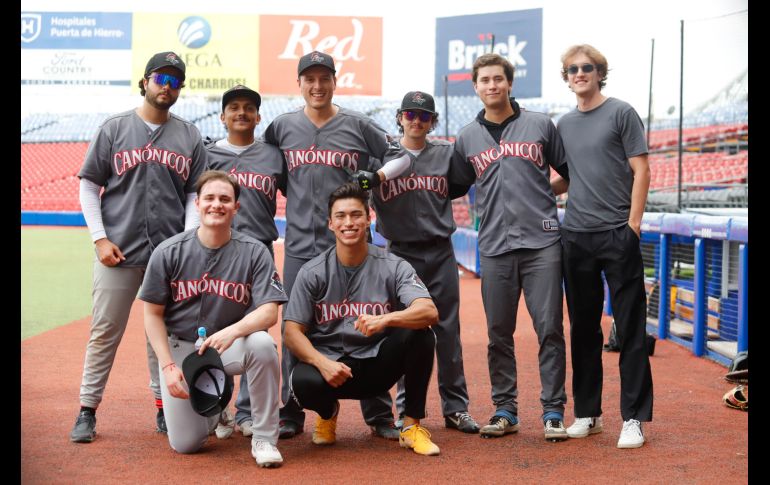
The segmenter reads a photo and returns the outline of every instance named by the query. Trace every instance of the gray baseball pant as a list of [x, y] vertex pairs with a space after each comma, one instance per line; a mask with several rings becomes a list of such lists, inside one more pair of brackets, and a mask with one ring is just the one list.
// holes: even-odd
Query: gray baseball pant
[[550, 412], [557, 412], [563, 415], [566, 402], [565, 383], [565, 343], [563, 331], [563, 302], [561, 256], [561, 246], [558, 241], [553, 245], [540, 249], [518, 249], [493, 257], [480, 256], [482, 272], [482, 298], [487, 319], [488, 335], [488, 365], [492, 390], [492, 398], [497, 410], [505, 410], [517, 416], [517, 377], [513, 335], [515, 331], [518, 306], [522, 290], [527, 308], [532, 319], [539, 343], [538, 353], [541, 387], [540, 399], [544, 414]]
[[[435, 239], [426, 243], [401, 243], [393, 241], [389, 247], [390, 251], [410, 263], [427, 287], [439, 313], [439, 322], [431, 327], [436, 335], [436, 355], [438, 388], [444, 416], [459, 412], [467, 412], [469, 400], [464, 370], [460, 332], [459, 307], [460, 302], [458, 270], [451, 239]], [[398, 380], [396, 406], [400, 415], [404, 413], [405, 391], [403, 379]]]
[[[250, 398], [248, 388], [248, 380], [244, 375], [241, 376], [239, 388], [235, 403], [236, 410], [235, 421], [238, 425], [251, 418]], [[272, 242], [261, 241], [268, 249], [274, 262], [274, 252]]]
[[[271, 336], [265, 331], [259, 331], [244, 337], [239, 338], [220, 356], [226, 373], [230, 375], [240, 375], [246, 372], [251, 405], [252, 441], [266, 441], [276, 445], [278, 438], [278, 419], [279, 397], [278, 386], [280, 370], [276, 346]], [[206, 443], [210, 430], [216, 426], [216, 421], [198, 414], [192, 408], [188, 399], [181, 399], [170, 396], [162, 371], [160, 383], [164, 406], [164, 413], [168, 430], [168, 438], [170, 446], [179, 453], [194, 453]], [[184, 341], [173, 335], [168, 338], [173, 360], [181, 370], [182, 363], [189, 354], [195, 351], [194, 342]]]
[[[295, 422], [304, 425], [305, 413], [290, 396], [291, 390], [289, 379], [291, 372], [299, 361], [285, 346], [282, 339], [282, 349], [281, 370], [283, 378], [281, 386], [281, 397], [284, 404], [280, 411], [280, 419]], [[365, 422], [372, 426], [379, 424], [393, 424], [392, 399], [387, 391], [375, 397], [361, 400], [360, 404]], [[284, 254], [283, 282], [286, 293], [291, 299], [291, 291], [300, 268], [311, 259], [299, 258]], [[285, 323], [282, 319], [281, 326], [282, 337]]]
[[[131, 308], [142, 282], [146, 267], [107, 267], [95, 259], [93, 277], [93, 313], [89, 339], [86, 350], [83, 374], [80, 392], [80, 405], [97, 408], [101, 401], [116, 354], [126, 328]], [[158, 372], [158, 360], [148, 340], [146, 339], [147, 358], [150, 375], [150, 387], [156, 399], [161, 399]]]

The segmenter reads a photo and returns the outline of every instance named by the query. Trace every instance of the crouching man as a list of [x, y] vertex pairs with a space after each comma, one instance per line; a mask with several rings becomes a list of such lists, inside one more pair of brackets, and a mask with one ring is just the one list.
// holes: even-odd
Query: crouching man
[[409, 263], [366, 241], [370, 223], [368, 192], [349, 182], [330, 194], [328, 227], [335, 234], [336, 244], [302, 266], [293, 287], [284, 315], [284, 340], [287, 347], [300, 361], [290, 376], [292, 396], [301, 407], [313, 410], [319, 414], [312, 440], [316, 445], [330, 445], [336, 441], [336, 426], [340, 399], [366, 399], [388, 390], [404, 375], [405, 381], [405, 417], [399, 440], [401, 445], [424, 455], [439, 455], [439, 449], [430, 439], [430, 433], [419, 424], [425, 416], [427, 390], [432, 370], [436, 336], [429, 327], [438, 321], [438, 312], [425, 286]]

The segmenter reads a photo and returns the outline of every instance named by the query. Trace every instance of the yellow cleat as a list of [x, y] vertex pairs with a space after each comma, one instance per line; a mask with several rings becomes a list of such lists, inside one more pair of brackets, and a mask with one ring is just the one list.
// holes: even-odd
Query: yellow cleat
[[439, 455], [440, 451], [439, 447], [433, 443], [430, 439], [431, 436], [428, 430], [422, 427], [418, 423], [401, 432], [399, 437], [400, 447], [410, 448], [418, 454], [432, 456]]
[[327, 420], [323, 420], [319, 415], [316, 420], [315, 430], [312, 436], [312, 442], [317, 445], [333, 445], [336, 441], [336, 435], [337, 415]]

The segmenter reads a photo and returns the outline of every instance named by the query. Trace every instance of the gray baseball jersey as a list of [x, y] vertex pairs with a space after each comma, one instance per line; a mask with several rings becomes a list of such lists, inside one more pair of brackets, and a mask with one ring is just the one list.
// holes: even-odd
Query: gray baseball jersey
[[607, 98], [601, 105], [587, 112], [582, 112], [576, 109], [566, 114], [560, 119], [557, 129], [563, 141], [570, 169], [569, 198], [562, 227], [572, 231], [583, 232], [605, 231], [628, 224], [634, 175], [629, 163], [629, 158], [648, 153], [644, 128], [641, 118], [630, 104], [614, 98]]
[[482, 256], [494, 256], [522, 248], [535, 249], [547, 247], [560, 239], [555, 199], [550, 183], [550, 166], [557, 167], [566, 162], [562, 143], [554, 125], [547, 115], [522, 110], [517, 118], [505, 127], [499, 145], [477, 118], [460, 130], [455, 143], [455, 156], [453, 160], [453, 172], [459, 179], [459, 183], [476, 183], [476, 203], [480, 218], [479, 233], [479, 249]]
[[183, 232], [161, 243], [152, 253], [138, 298], [144, 301], [165, 306], [164, 319], [168, 331], [187, 341], [196, 341], [198, 326], [206, 327], [208, 336], [240, 320], [243, 316], [266, 303], [273, 302], [281, 303], [288, 301], [271, 256], [264, 244], [233, 229], [231, 240], [221, 248], [211, 249], [204, 247], [198, 238], [196, 228]]
[[285, 166], [281, 153], [275, 146], [257, 140], [239, 155], [213, 143], [206, 145], [207, 155], [206, 168], [225, 171], [238, 183], [241, 189], [239, 200], [241, 206], [233, 221], [233, 228], [266, 243], [276, 240], [279, 236], [274, 219], [276, 211], [276, 196], [279, 189], [285, 194]]
[[[376, 227], [378, 232], [390, 240], [406, 242], [426, 241], [440, 237], [449, 238], [456, 228], [453, 217], [451, 201], [449, 197], [449, 183], [454, 181], [451, 171], [451, 162], [453, 154], [453, 144], [443, 140], [426, 141], [424, 150], [416, 157], [400, 146], [389, 149], [384, 158], [385, 162], [408, 153], [411, 160], [410, 167], [399, 177], [384, 182], [373, 190], [372, 203], [377, 213]], [[371, 166], [372, 171], [379, 169], [383, 163], [376, 159]]]
[[290, 299], [284, 310], [283, 318], [307, 326], [306, 335], [317, 350], [334, 361], [345, 354], [358, 359], [375, 357], [388, 330], [366, 337], [354, 328], [354, 323], [360, 314], [381, 315], [407, 307], [417, 298], [430, 298], [429, 292], [412, 267], [404, 260], [382, 249], [370, 244], [367, 258], [349, 275], [336, 256], [336, 247], [331, 247], [307, 263], [300, 269], [292, 291]]
[[335, 241], [333, 233], [328, 230], [328, 198], [332, 191], [344, 183], [350, 181], [350, 177], [356, 170], [369, 170], [370, 157], [382, 159], [390, 145], [387, 133], [369, 118], [360, 113], [340, 107], [336, 115], [319, 129], [307, 118], [302, 108], [279, 116], [268, 126], [264, 134], [265, 141], [280, 148], [284, 155], [287, 168], [287, 191], [285, 251], [289, 255], [300, 258], [312, 258], [333, 245]]
[[182, 231], [184, 227], [186, 193], [195, 192], [194, 185], [205, 164], [205, 151], [199, 130], [191, 123], [171, 114], [169, 120], [153, 131], [146, 124], [133, 109], [110, 117], [102, 124], [90, 145], [78, 177], [87, 179], [105, 188], [101, 198], [101, 213], [107, 237], [120, 248], [127, 260], [120, 265], [126, 267], [145, 266], [153, 249], [164, 240]]

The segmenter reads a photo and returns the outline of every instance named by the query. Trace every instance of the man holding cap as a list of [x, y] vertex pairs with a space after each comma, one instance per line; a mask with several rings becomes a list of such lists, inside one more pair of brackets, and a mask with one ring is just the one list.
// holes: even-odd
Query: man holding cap
[[[369, 169], [370, 158], [383, 158], [391, 145], [389, 137], [383, 128], [361, 113], [343, 108], [332, 103], [336, 82], [334, 61], [330, 55], [315, 50], [301, 57], [298, 66], [298, 85], [306, 104], [301, 108], [278, 117], [267, 127], [264, 136], [266, 142], [278, 147], [284, 154], [287, 171], [287, 192], [285, 250], [283, 274], [286, 289], [289, 294], [300, 267], [314, 257], [334, 245], [334, 234], [328, 230], [326, 201], [333, 190], [349, 180], [354, 172]], [[282, 398], [285, 405], [281, 410], [281, 438], [290, 438], [303, 430], [304, 414], [290, 398], [288, 378], [297, 361], [284, 345], [282, 355]], [[378, 435], [391, 439], [398, 439], [398, 430], [393, 427], [392, 403], [388, 392], [383, 392], [378, 398], [362, 401], [362, 408], [366, 421]], [[409, 163], [408, 157], [402, 157], [403, 165], [393, 164], [393, 169], [396, 174]], [[384, 178], [392, 178], [393, 174], [386, 174]]]
[[260, 467], [280, 466], [283, 460], [276, 446], [278, 435], [279, 362], [275, 343], [266, 330], [276, 324], [279, 305], [287, 300], [272, 259], [265, 245], [230, 227], [239, 209], [240, 187], [225, 172], [211, 170], [203, 173], [196, 184], [197, 197], [194, 203], [199, 211], [200, 225], [166, 240], [154, 251], [149, 261], [139, 298], [144, 301], [145, 327], [149, 339], [158, 356], [170, 447], [180, 453], [193, 453], [204, 445], [218, 417], [214, 415], [213, 423], [196, 411], [188, 400], [190, 387], [197, 383], [186, 382], [182, 369], [185, 358], [195, 351], [198, 326], [206, 327], [208, 336], [197, 353], [203, 355], [210, 347], [220, 354], [223, 371], [228, 375], [242, 375], [246, 377], [251, 404], [252, 455]]
[[[185, 215], [194, 212], [194, 184], [205, 163], [205, 152], [199, 131], [193, 124], [170, 113], [169, 109], [176, 102], [185, 79], [185, 64], [174, 52], [162, 52], [151, 56], [139, 85], [143, 102], [141, 107], [109, 117], [100, 127], [90, 145], [80, 172], [80, 203], [95, 249], [93, 296], [93, 318], [85, 358], [80, 394], [81, 409], [70, 437], [73, 442], [86, 443], [94, 440], [96, 433], [96, 409], [101, 402], [113, 362], [127, 323], [131, 306], [139, 289], [151, 251], [162, 241], [185, 229]], [[150, 386], [155, 396], [158, 413], [156, 419], [157, 431], [166, 432], [158, 375], [157, 358], [148, 343], [147, 350], [151, 379]]]
[[[454, 185], [451, 169], [453, 146], [447, 141], [426, 139], [438, 121], [434, 98], [429, 94], [418, 90], [406, 93], [396, 114], [396, 122], [401, 133], [400, 147], [389, 150], [383, 161], [387, 162], [406, 153], [411, 162], [404, 175], [384, 182], [373, 190], [373, 206], [377, 214], [377, 231], [389, 240], [389, 251], [410, 263], [429, 290], [439, 312], [439, 323], [432, 327], [436, 335], [436, 350], [438, 373], [438, 386], [446, 427], [469, 433], [479, 432], [479, 426], [468, 412], [469, 399], [464, 373], [459, 320], [459, 278], [451, 237], [456, 228], [453, 217], [451, 199], [464, 195], [468, 189], [468, 185]], [[401, 379], [398, 384], [397, 405], [400, 417], [404, 414], [404, 385]]]
[[[227, 131], [227, 137], [215, 142], [206, 143], [207, 157], [207, 169], [223, 170], [241, 187], [241, 209], [233, 220], [233, 228], [261, 241], [273, 255], [272, 244], [279, 236], [275, 223], [276, 199], [278, 188], [285, 194], [285, 166], [281, 152], [275, 147], [255, 138], [254, 131], [261, 119], [259, 112], [261, 97], [257, 92], [243, 85], [236, 85], [223, 93], [221, 120]], [[236, 404], [235, 420], [245, 437], [251, 436], [251, 418], [247, 379], [242, 377]], [[228, 411], [217, 430], [217, 437], [226, 438], [233, 432], [232, 419]]]

